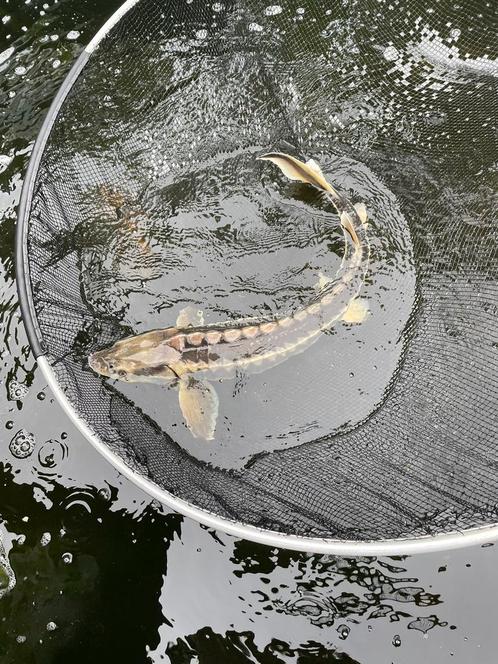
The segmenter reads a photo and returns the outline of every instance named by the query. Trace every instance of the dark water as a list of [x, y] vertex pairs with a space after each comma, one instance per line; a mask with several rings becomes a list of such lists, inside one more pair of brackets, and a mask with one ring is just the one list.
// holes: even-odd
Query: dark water
[[43, 115], [75, 56], [119, 3], [68, 1], [27, 4], [10, 0], [1, 6], [2, 42], [0, 46], [1, 124], [0, 173], [2, 378], [0, 528], [0, 663], [118, 662], [338, 662], [370, 664], [434, 662], [495, 663], [498, 642], [494, 627], [497, 608], [496, 546], [412, 557], [355, 559], [300, 554], [254, 545], [207, 529], [161, 509], [113, 470], [72, 428], [37, 371], [20, 320], [14, 282], [13, 249], [15, 211], [29, 154]]

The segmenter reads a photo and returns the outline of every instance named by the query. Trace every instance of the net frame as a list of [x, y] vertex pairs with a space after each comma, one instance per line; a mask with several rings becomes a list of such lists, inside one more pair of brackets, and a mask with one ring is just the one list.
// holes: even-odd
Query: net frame
[[112, 29], [141, 0], [127, 0], [107, 21], [80, 55], [64, 81], [49, 110], [34, 146], [21, 195], [16, 233], [16, 276], [21, 310], [29, 341], [39, 367], [64, 411], [76, 427], [95, 448], [120, 472], [152, 497], [168, 507], [211, 528], [219, 529], [230, 534], [270, 546], [323, 554], [350, 555], [398, 555], [451, 549], [482, 544], [498, 539], [498, 523], [455, 531], [422, 536], [364, 541], [290, 535], [253, 526], [225, 518], [198, 507], [168, 492], [132, 469], [98, 437], [80, 416], [63, 390], [47, 356], [47, 350], [41, 341], [42, 335], [38, 325], [30, 283], [27, 239], [34, 188], [44, 150], [63, 103], [92, 55]]

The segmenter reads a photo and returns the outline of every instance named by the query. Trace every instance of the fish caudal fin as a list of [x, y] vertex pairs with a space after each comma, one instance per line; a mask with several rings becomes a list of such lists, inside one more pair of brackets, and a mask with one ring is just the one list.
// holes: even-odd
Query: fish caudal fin
[[319, 166], [313, 159], [305, 163], [296, 158], [284, 153], [269, 153], [256, 158], [260, 160], [270, 161], [279, 167], [285, 176], [294, 181], [299, 181], [314, 186], [320, 190], [328, 192], [337, 195], [336, 191], [326, 180]]
[[354, 324], [358, 324], [363, 322], [367, 317], [369, 313], [368, 303], [364, 299], [356, 298], [352, 300], [342, 317], [342, 320], [347, 323]]
[[213, 440], [217, 421], [219, 406], [219, 400], [216, 391], [209, 382], [195, 379], [190, 376], [182, 378], [179, 385], [179, 402], [181, 410], [187, 426], [195, 438], [200, 438], [206, 440]]

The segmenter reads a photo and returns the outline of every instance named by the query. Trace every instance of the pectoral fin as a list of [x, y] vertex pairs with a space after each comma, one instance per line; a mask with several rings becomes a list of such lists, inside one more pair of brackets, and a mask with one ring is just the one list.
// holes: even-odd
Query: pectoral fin
[[212, 440], [214, 437], [219, 407], [219, 400], [216, 391], [209, 382], [196, 379], [190, 376], [181, 379], [179, 386], [179, 402], [181, 410], [187, 426], [195, 438], [201, 438], [205, 440]]
[[369, 313], [369, 309], [366, 300], [358, 298], [351, 301], [345, 313], [343, 314], [342, 319], [345, 323], [356, 324], [361, 323], [365, 320]]
[[180, 329], [191, 327], [196, 327], [204, 325], [204, 316], [202, 311], [196, 307], [189, 305], [180, 311], [176, 323], [176, 327]]

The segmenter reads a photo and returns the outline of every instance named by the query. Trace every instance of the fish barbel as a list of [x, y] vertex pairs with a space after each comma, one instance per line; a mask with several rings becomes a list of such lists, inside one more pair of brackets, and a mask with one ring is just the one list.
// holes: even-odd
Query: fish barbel
[[321, 275], [317, 288], [317, 296], [304, 308], [290, 315], [257, 322], [253, 320], [238, 320], [215, 324], [204, 324], [202, 311], [189, 307], [181, 311], [174, 327], [154, 330], [120, 340], [109, 348], [95, 352], [89, 358], [90, 367], [98, 374], [123, 381], [169, 383], [178, 387], [180, 408], [186, 423], [194, 437], [209, 440], [214, 438], [219, 405], [218, 395], [210, 381], [235, 376], [237, 371], [256, 373], [266, 370], [303, 351], [318, 339], [321, 332], [340, 320], [350, 323], [361, 323], [368, 313], [367, 305], [358, 297], [368, 268], [370, 250], [366, 223], [367, 215], [364, 204], [354, 205], [327, 182], [318, 164], [312, 160], [304, 162], [284, 153], [269, 153], [257, 158], [275, 163], [289, 179], [309, 184], [322, 191], [338, 212], [345, 237], [345, 250], [341, 268], [333, 281]]

